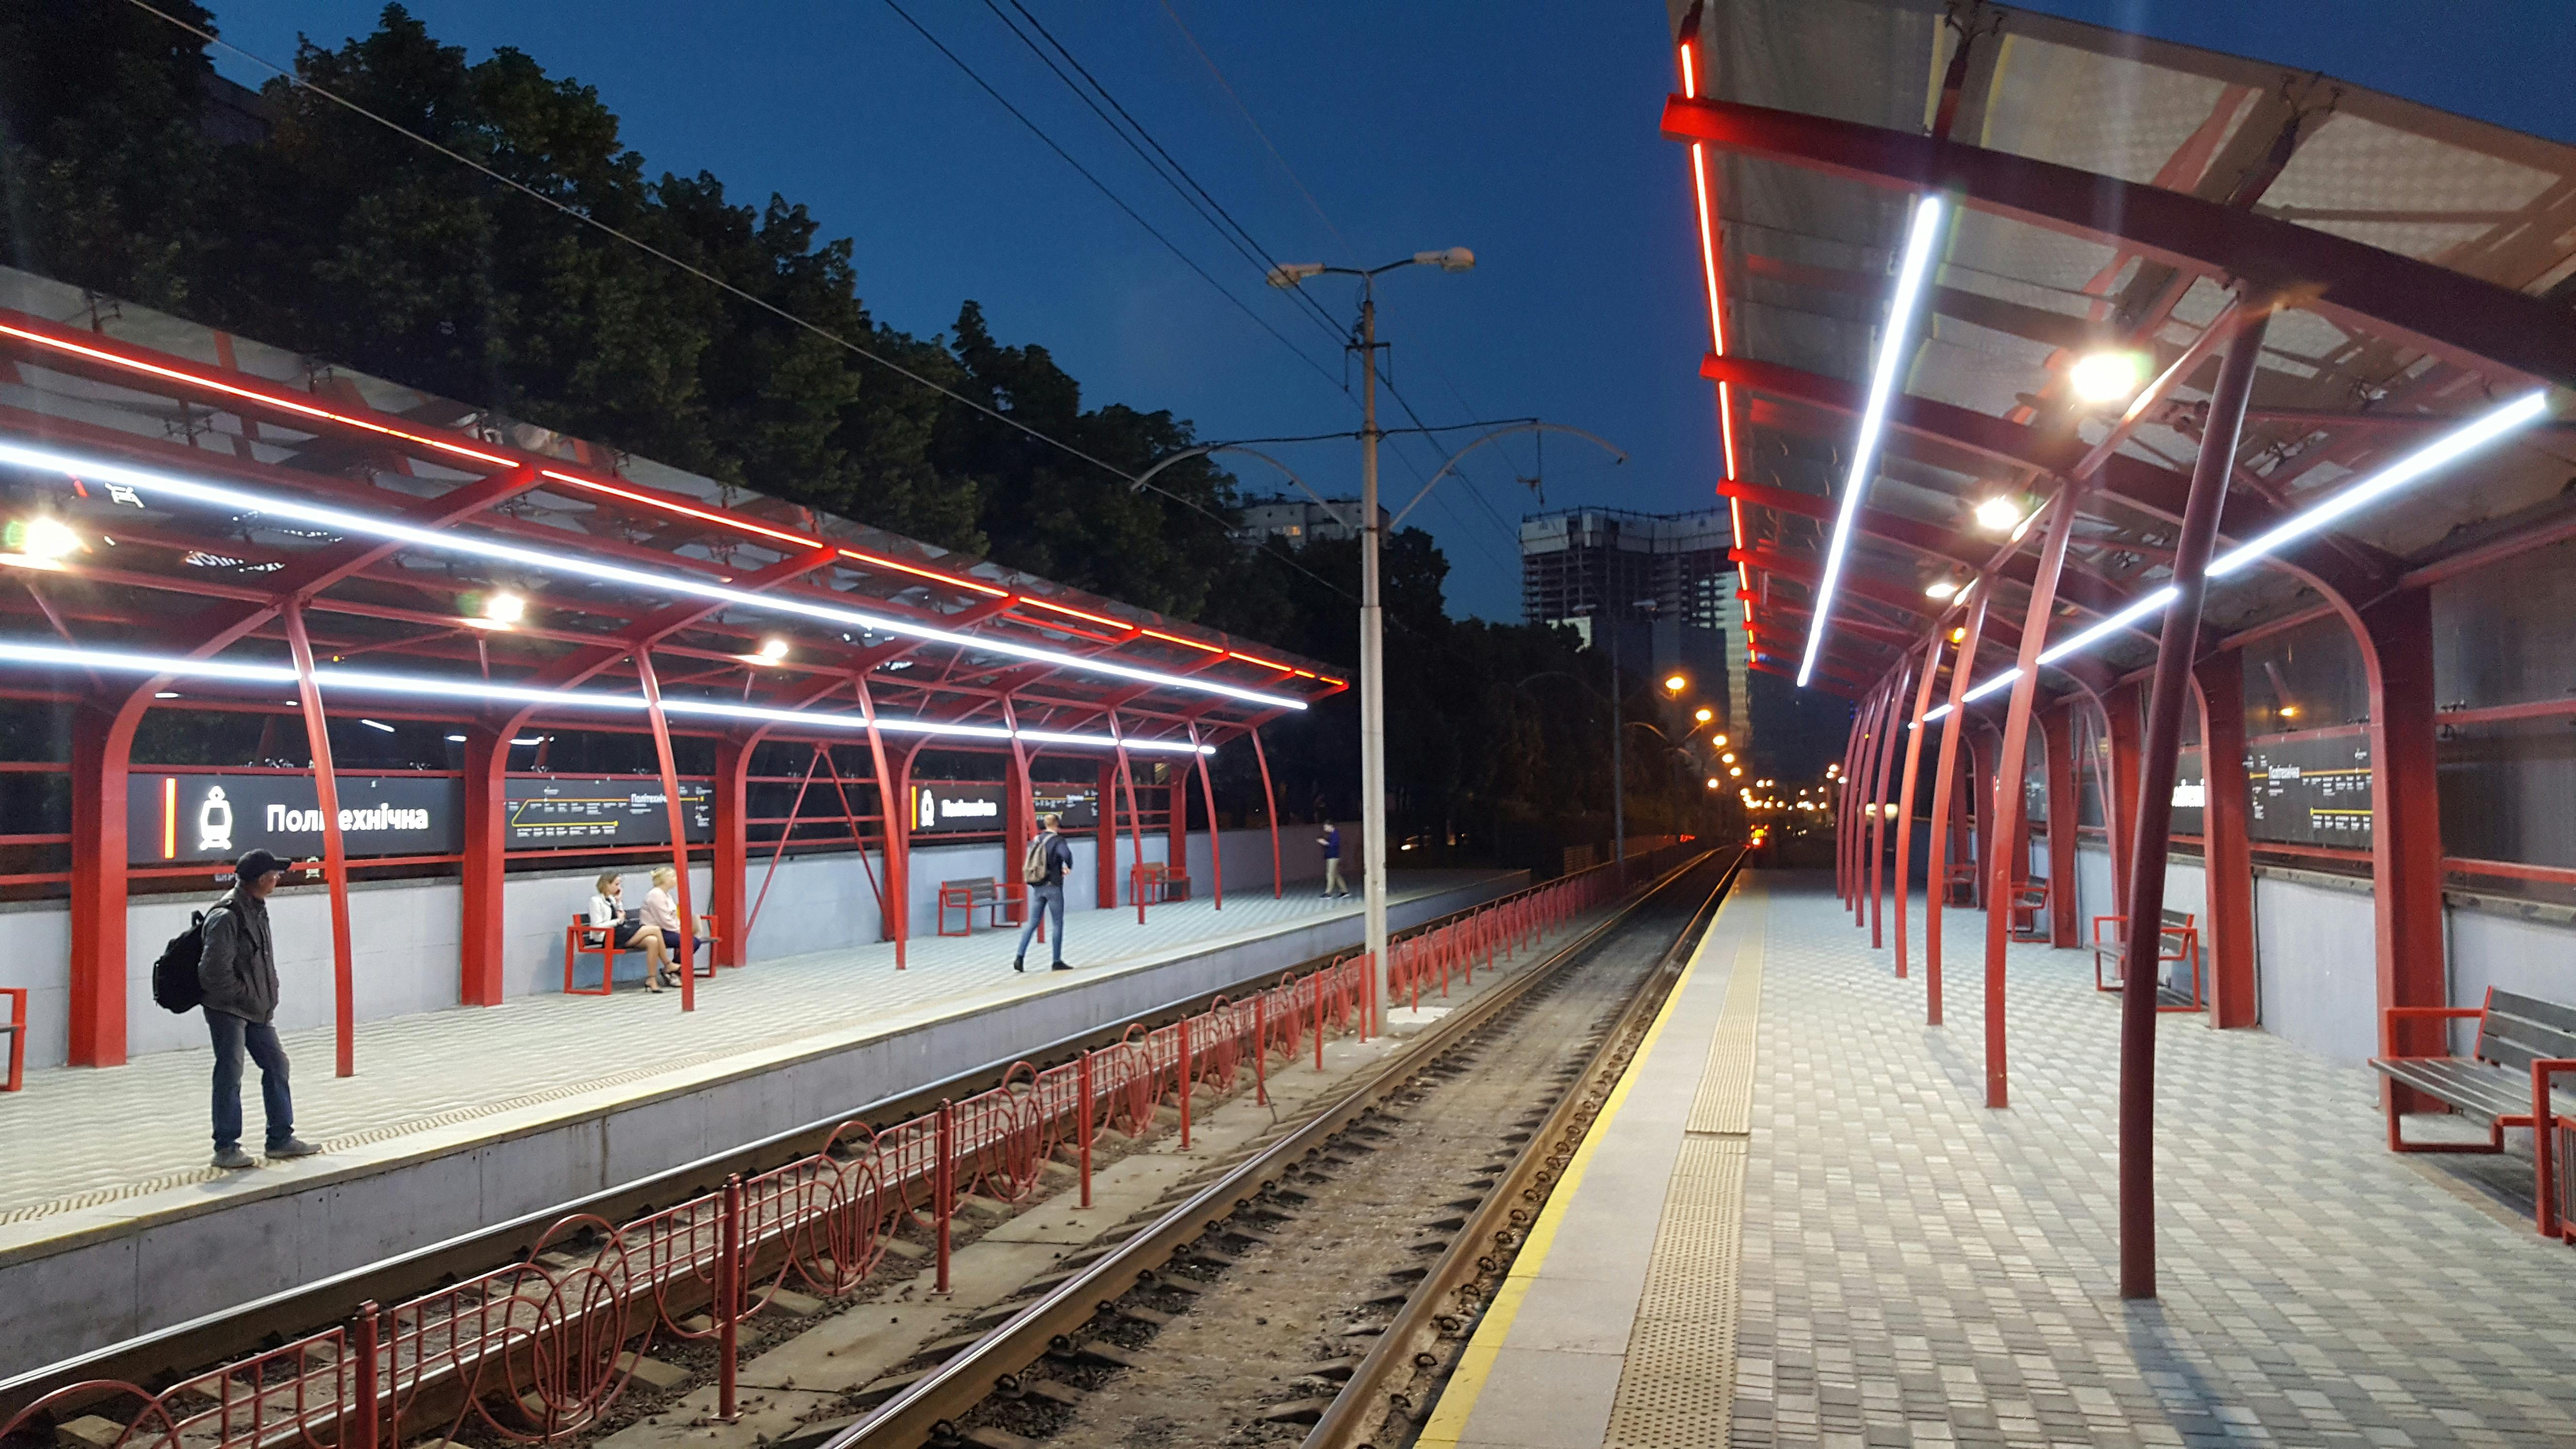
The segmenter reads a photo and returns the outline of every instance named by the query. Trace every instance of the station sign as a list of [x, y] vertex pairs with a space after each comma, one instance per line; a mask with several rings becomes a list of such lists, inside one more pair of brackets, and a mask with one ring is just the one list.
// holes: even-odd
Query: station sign
[[913, 783], [910, 794], [909, 829], [916, 836], [978, 832], [998, 833], [1005, 829], [1004, 788], [1000, 785], [932, 781]]
[[2248, 833], [2253, 839], [2367, 849], [2372, 845], [2374, 821], [2369, 740], [2363, 732], [2340, 732], [2320, 737], [2267, 740], [2248, 750], [2246, 761], [2249, 795]]
[[[546, 776], [505, 781], [506, 844], [510, 848], [567, 848], [670, 844], [668, 800], [658, 780], [604, 777]], [[687, 841], [697, 844], [713, 840], [714, 811], [710, 784], [683, 780], [679, 785]]]
[[1067, 832], [1096, 829], [1099, 822], [1099, 791], [1096, 785], [1041, 784], [1034, 791], [1034, 805], [1037, 815], [1055, 813], [1061, 816], [1061, 828]]
[[[230, 862], [252, 848], [265, 849], [285, 860], [319, 857], [324, 851], [324, 826], [315, 779], [309, 775], [174, 773], [156, 775], [136, 770], [128, 779], [128, 864]], [[462, 783], [454, 778], [338, 775], [339, 824], [346, 853], [352, 858], [451, 854], [462, 848]]]

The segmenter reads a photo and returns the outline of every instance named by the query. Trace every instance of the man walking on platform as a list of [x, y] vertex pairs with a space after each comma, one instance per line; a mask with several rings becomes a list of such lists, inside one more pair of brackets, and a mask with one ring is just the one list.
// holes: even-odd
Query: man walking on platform
[[243, 1124], [240, 1090], [245, 1054], [260, 1067], [268, 1158], [283, 1160], [314, 1155], [320, 1149], [294, 1136], [288, 1061], [272, 1022], [280, 991], [266, 900], [283, 878], [285, 864], [265, 850], [252, 849], [236, 862], [236, 887], [219, 901], [204, 921], [204, 947], [198, 969], [203, 1008], [215, 1049], [212, 1104], [215, 1167], [236, 1170], [256, 1165], [239, 1145]]
[[1323, 827], [1324, 834], [1317, 841], [1322, 850], [1324, 868], [1323, 897], [1346, 897], [1350, 894], [1343, 880], [1341, 870], [1341, 839], [1337, 826], [1327, 819]]
[[1051, 813], [1041, 816], [1041, 834], [1031, 842], [1023, 867], [1023, 880], [1029, 892], [1028, 913], [1014, 961], [1014, 972], [1025, 972], [1025, 957], [1031, 936], [1038, 930], [1042, 921], [1051, 910], [1054, 924], [1052, 971], [1073, 970], [1063, 959], [1064, 915], [1064, 878], [1075, 862], [1069, 845], [1059, 833], [1060, 815]]

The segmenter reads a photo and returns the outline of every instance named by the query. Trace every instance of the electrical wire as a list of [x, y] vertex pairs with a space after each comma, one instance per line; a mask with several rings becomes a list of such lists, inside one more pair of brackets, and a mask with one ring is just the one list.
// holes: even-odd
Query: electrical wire
[[[136, 8], [286, 80], [291, 85], [418, 144], [759, 309], [1052, 448], [1133, 485], [1136, 477], [1124, 470], [788, 310], [572, 206], [566, 204], [309, 80], [289, 69], [162, 10], [144, 0], [126, 0]], [[1144, 487], [1202, 515], [1231, 533], [1237, 524], [1192, 499], [1149, 482]], [[1354, 598], [1347, 590], [1292, 561], [1290, 566], [1344, 598]], [[1340, 383], [1311, 358], [1305, 359], [1330, 381]], [[1253, 319], [1277, 335], [1257, 314]]]
[[1225, 93], [1253, 133], [1331, 234], [1340, 250], [1347, 253], [1352, 250], [1346, 238], [1261, 126], [1230, 81], [1173, 8], [1169, 0], [1158, 0], [1164, 12]]
[[1331, 384], [1340, 385], [1331, 372], [1253, 310], [1072, 155], [1049, 134], [895, 0], [883, 0], [892, 11], [1113, 204], [1230, 303]]

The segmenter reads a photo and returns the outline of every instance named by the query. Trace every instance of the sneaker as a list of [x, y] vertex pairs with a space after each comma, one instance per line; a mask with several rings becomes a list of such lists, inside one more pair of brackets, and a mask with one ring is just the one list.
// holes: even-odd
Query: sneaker
[[1074, 967], [1061, 961], [1057, 961], [1049, 968], [1054, 971], [1071, 971], [1075, 969]]
[[217, 1150], [210, 1164], [215, 1168], [233, 1171], [249, 1169], [257, 1165], [255, 1159], [237, 1146]]
[[289, 1160], [317, 1155], [322, 1151], [319, 1147], [297, 1138], [290, 1138], [283, 1142], [265, 1147], [265, 1156], [272, 1160]]

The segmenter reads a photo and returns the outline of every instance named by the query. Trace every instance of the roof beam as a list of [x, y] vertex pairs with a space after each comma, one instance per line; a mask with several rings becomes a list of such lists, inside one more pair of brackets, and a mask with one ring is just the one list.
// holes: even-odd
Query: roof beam
[[2463, 354], [2564, 387], [2576, 387], [2576, 316], [2533, 297], [2471, 276], [2319, 231], [2182, 193], [2016, 155], [1849, 121], [1733, 102], [1672, 96], [1667, 100], [1661, 129], [1672, 138], [1900, 191], [1941, 190], [1974, 209], [2094, 241], [2116, 240], [2165, 263], [2232, 276], [2301, 297], [2303, 305], [2368, 332], [2392, 335], [2456, 361]]

